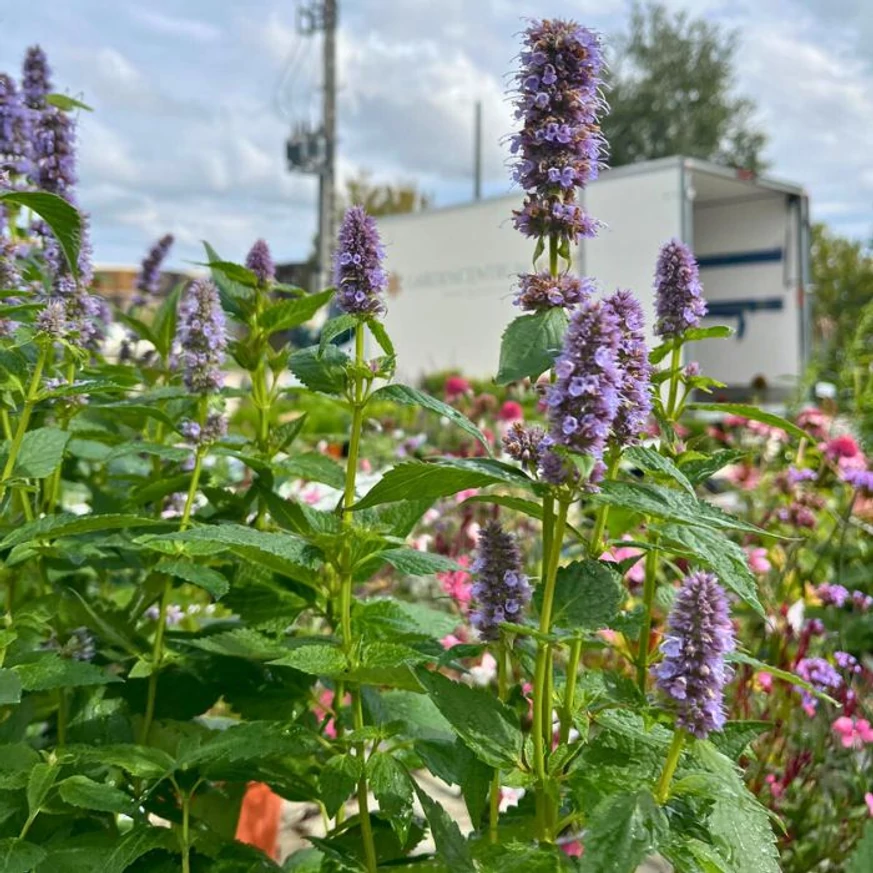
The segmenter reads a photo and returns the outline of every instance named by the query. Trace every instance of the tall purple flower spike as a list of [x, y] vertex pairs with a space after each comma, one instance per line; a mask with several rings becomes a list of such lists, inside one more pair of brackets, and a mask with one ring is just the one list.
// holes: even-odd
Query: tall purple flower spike
[[160, 289], [161, 266], [167, 255], [174, 241], [173, 234], [165, 234], [152, 247], [142, 262], [140, 271], [137, 277], [135, 288], [136, 292], [133, 301], [135, 305], [142, 306], [151, 298], [156, 297]]
[[216, 287], [210, 280], [195, 280], [188, 288], [180, 303], [176, 339], [180, 348], [179, 361], [183, 370], [185, 384], [193, 393], [206, 394], [219, 390], [223, 384], [222, 365], [224, 361], [227, 342], [225, 317]]
[[599, 301], [588, 301], [581, 304], [573, 315], [565, 337], [563, 349], [555, 364], [556, 380], [549, 389], [546, 399], [550, 424], [549, 441], [562, 446], [600, 460], [621, 402], [620, 390], [622, 377], [619, 360], [622, 335], [618, 319], [612, 308]]
[[0, 171], [10, 174], [25, 175], [29, 173], [31, 164], [32, 112], [24, 103], [13, 79], [5, 74], [0, 74]]
[[667, 630], [661, 649], [665, 659], [652, 670], [659, 689], [669, 700], [676, 714], [677, 725], [697, 738], [704, 739], [712, 732], [721, 730], [725, 722], [724, 703], [724, 688], [731, 672], [725, 662], [725, 655], [734, 649], [735, 644], [727, 597], [714, 574], [698, 571], [686, 576], [676, 596], [668, 620]]
[[672, 239], [661, 247], [656, 267], [655, 288], [657, 321], [655, 327], [655, 333], [666, 340], [682, 336], [687, 330], [698, 327], [707, 310], [706, 302], [703, 298], [698, 266], [689, 247], [677, 239]]
[[600, 94], [604, 61], [599, 35], [571, 21], [547, 20], [533, 21], [525, 32], [520, 68], [516, 75], [516, 115], [523, 127], [511, 140], [511, 149], [516, 158], [513, 177], [528, 192], [522, 210], [515, 213], [515, 226], [529, 237], [540, 238], [553, 235], [566, 242], [575, 242], [580, 236], [589, 237], [596, 234], [598, 223], [587, 215], [576, 201], [576, 190], [596, 178], [605, 144], [598, 123], [599, 114], [607, 108]]
[[621, 399], [613, 424], [613, 438], [619, 446], [625, 447], [637, 444], [641, 433], [645, 430], [652, 407], [650, 390], [652, 369], [648, 359], [649, 350], [645, 341], [643, 310], [639, 302], [629, 290], [618, 290], [606, 300], [605, 305], [615, 314], [621, 333], [618, 354], [618, 360], [621, 371], [620, 393]]
[[384, 313], [385, 307], [382, 296], [387, 286], [387, 274], [382, 265], [385, 253], [374, 219], [360, 206], [352, 206], [345, 214], [339, 232], [338, 246], [334, 266], [334, 278], [337, 304], [343, 312], [358, 316], [376, 316]]
[[479, 533], [478, 554], [471, 568], [472, 572], [478, 577], [472, 588], [472, 593], [477, 602], [476, 608], [471, 614], [471, 622], [483, 640], [494, 641], [499, 637], [499, 625], [504, 622], [520, 623], [524, 608], [531, 598], [532, 590], [523, 572], [521, 556], [518, 546], [513, 536], [505, 532], [499, 523], [491, 521]]

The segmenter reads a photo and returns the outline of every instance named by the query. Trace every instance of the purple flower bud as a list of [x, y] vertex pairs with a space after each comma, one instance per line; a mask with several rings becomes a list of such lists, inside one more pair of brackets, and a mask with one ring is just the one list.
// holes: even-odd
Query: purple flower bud
[[183, 370], [185, 383], [190, 390], [198, 394], [206, 394], [217, 391], [223, 384], [222, 365], [224, 361], [227, 342], [225, 330], [225, 317], [216, 288], [210, 280], [195, 280], [187, 289], [180, 302], [176, 340], [180, 348], [179, 361]]
[[545, 430], [537, 426], [526, 427], [522, 422], [514, 422], [509, 428], [503, 439], [503, 446], [505, 451], [509, 456], [518, 461], [527, 469], [537, 469], [539, 464], [543, 441], [546, 436]]
[[50, 298], [43, 309], [38, 315], [36, 321], [37, 330], [57, 341], [66, 340], [69, 330], [66, 311], [66, 307], [63, 301], [57, 298]]
[[618, 352], [618, 361], [621, 372], [620, 392], [621, 400], [613, 424], [613, 436], [620, 446], [630, 446], [638, 443], [640, 434], [645, 430], [652, 407], [650, 388], [652, 369], [648, 359], [648, 348], [645, 340], [643, 311], [640, 304], [630, 291], [618, 290], [604, 302], [618, 320], [621, 335]]
[[700, 283], [698, 266], [690, 249], [679, 240], [674, 239], [661, 246], [656, 268], [655, 287], [657, 322], [655, 328], [656, 334], [666, 340], [681, 336], [689, 329], [698, 327], [707, 310]]
[[553, 276], [547, 271], [536, 273], [519, 274], [518, 292], [514, 304], [526, 311], [536, 311], [558, 307], [571, 308], [589, 297], [593, 291], [593, 283], [588, 278], [581, 278], [568, 273]]
[[[838, 690], [843, 686], [843, 679], [831, 664], [822, 657], [802, 658], [795, 667], [795, 672], [815, 689], [827, 693]], [[817, 708], [818, 702], [814, 695], [801, 686], [793, 686], [800, 693], [803, 705], [808, 711], [812, 712]]]
[[267, 243], [262, 239], [258, 239], [253, 245], [248, 254], [246, 259], [245, 266], [255, 274], [260, 284], [266, 286], [271, 284], [275, 278], [275, 266]]
[[387, 287], [387, 275], [382, 266], [384, 251], [374, 219], [360, 206], [352, 206], [345, 214], [339, 233], [338, 247], [335, 258], [334, 281], [337, 289], [336, 300], [341, 311], [358, 316], [376, 316], [384, 312], [385, 306], [381, 296]]
[[520, 622], [523, 607], [529, 602], [532, 592], [526, 576], [522, 573], [522, 564], [520, 552], [514, 538], [503, 530], [499, 523], [491, 521], [479, 532], [478, 555], [471, 569], [479, 577], [472, 590], [478, 604], [471, 616], [471, 622], [483, 640], [492, 641], [498, 639], [500, 622]]
[[142, 262], [141, 268], [136, 281], [136, 293], [133, 301], [135, 305], [141, 306], [145, 304], [149, 298], [157, 296], [160, 288], [161, 265], [174, 241], [173, 234], [166, 234], [157, 241]]
[[816, 593], [823, 605], [832, 605], [842, 609], [849, 597], [849, 592], [844, 586], [837, 584], [823, 583], [816, 588]]
[[62, 196], [73, 203], [74, 188], [77, 181], [75, 161], [75, 122], [69, 114], [53, 107], [49, 107], [40, 113], [34, 127], [34, 144], [33, 153], [35, 182], [42, 190]]
[[46, 106], [46, 96], [51, 90], [50, 77], [51, 73], [45, 53], [40, 46], [36, 45], [27, 49], [23, 64], [22, 87], [26, 105], [34, 110], [43, 110]]
[[724, 656], [735, 648], [734, 637], [726, 595], [713, 573], [695, 572], [686, 577], [677, 593], [668, 620], [666, 633], [661, 648], [664, 658], [652, 671], [659, 688], [670, 700], [677, 717], [677, 726], [704, 740], [710, 732], [720, 730], [725, 722], [723, 691], [730, 674]]
[[865, 469], [849, 469], [841, 472], [841, 476], [844, 482], [856, 489], [859, 494], [868, 497], [873, 496], [873, 471]]
[[612, 308], [600, 302], [584, 301], [572, 316], [564, 341], [564, 347], [556, 365], [557, 380], [550, 386], [547, 401], [551, 429], [550, 436], [554, 443], [566, 446], [574, 451], [600, 459], [621, 402], [620, 392], [622, 375], [619, 363], [619, 352], [622, 342], [620, 324]]

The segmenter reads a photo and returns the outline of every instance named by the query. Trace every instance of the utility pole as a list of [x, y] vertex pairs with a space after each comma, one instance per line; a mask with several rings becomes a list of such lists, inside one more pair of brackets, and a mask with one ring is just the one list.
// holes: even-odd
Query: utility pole
[[478, 100], [475, 104], [474, 129], [474, 200], [480, 200], [482, 193], [482, 102]]
[[337, 120], [336, 103], [336, 31], [338, 15], [338, 0], [301, 0], [298, 9], [297, 28], [300, 35], [309, 37], [320, 31], [323, 35], [323, 92], [321, 125], [316, 129], [304, 123], [296, 125], [286, 144], [287, 165], [290, 171], [317, 175], [319, 179], [316, 287], [313, 291], [327, 288], [331, 279], [331, 254], [335, 231], [335, 169]]

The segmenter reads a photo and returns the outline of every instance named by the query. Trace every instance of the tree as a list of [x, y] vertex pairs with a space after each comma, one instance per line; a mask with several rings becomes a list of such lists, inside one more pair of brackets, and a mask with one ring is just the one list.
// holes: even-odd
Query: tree
[[607, 98], [612, 107], [603, 124], [604, 133], [611, 147], [610, 165], [616, 166], [678, 154], [710, 160], [758, 172], [767, 167], [761, 156], [767, 136], [753, 124], [754, 102], [736, 95], [733, 90], [737, 33], [681, 12], [671, 15], [663, 5], [653, 3], [646, 6], [634, 5], [628, 33], [617, 41], [617, 57], [613, 62]]
[[421, 192], [414, 182], [382, 183], [372, 183], [369, 171], [361, 170], [357, 175], [347, 179], [345, 194], [340, 196], [338, 205], [341, 214], [349, 205], [362, 205], [371, 216], [381, 216], [410, 213], [428, 208], [431, 202], [429, 196]]
[[823, 377], [834, 379], [847, 363], [846, 357], [856, 344], [856, 333], [866, 307], [873, 303], [873, 249], [867, 244], [837, 235], [821, 223], [813, 227], [811, 279], [814, 287], [813, 306], [813, 322], [816, 357]]

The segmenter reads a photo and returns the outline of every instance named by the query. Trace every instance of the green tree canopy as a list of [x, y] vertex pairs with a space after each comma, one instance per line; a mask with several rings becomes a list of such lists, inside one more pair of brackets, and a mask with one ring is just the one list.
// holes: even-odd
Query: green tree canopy
[[662, 4], [635, 5], [627, 33], [617, 39], [617, 55], [612, 64], [607, 98], [612, 108], [602, 125], [611, 149], [610, 165], [616, 166], [678, 154], [701, 158], [758, 172], [767, 167], [761, 156], [767, 137], [754, 123], [755, 103], [734, 93], [734, 73], [738, 34], [683, 12], [672, 14]]

